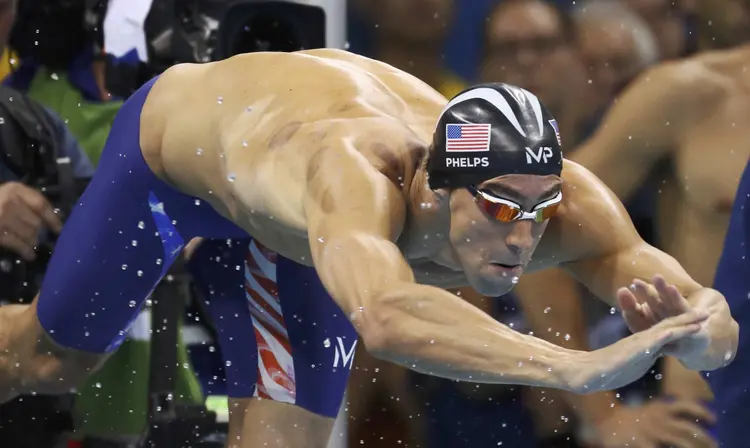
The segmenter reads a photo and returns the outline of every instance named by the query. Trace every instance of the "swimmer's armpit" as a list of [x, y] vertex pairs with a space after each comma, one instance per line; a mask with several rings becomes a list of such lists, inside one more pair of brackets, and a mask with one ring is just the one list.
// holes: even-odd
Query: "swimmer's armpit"
[[480, 310], [447, 291], [415, 283], [413, 272], [395, 244], [404, 224], [406, 209], [403, 197], [391, 181], [375, 170], [364, 169], [360, 160], [344, 151], [337, 151], [329, 161], [326, 154], [320, 154], [317, 161], [323, 167], [318, 174], [309, 176], [309, 196], [305, 205], [311, 249], [317, 272], [326, 288], [341, 308], [349, 315], [368, 350], [376, 356], [420, 372], [457, 380], [478, 382], [534, 385], [567, 389], [570, 383], [564, 376], [565, 368], [561, 367], [575, 352], [511, 330]]

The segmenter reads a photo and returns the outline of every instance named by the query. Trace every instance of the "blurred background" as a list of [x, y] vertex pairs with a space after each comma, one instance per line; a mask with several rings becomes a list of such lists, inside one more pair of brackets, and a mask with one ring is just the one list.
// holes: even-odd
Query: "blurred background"
[[[449, 98], [473, 83], [489, 81], [516, 84], [536, 94], [558, 120], [567, 156], [596, 130], [602, 117], [621, 91], [652, 65], [743, 43], [750, 32], [750, 2], [741, 0], [329, 0], [271, 1], [173, 0], [0, 0], [0, 76], [4, 84], [40, 103], [63, 124], [77, 158], [86, 160], [74, 176], [85, 180], [95, 168], [113, 120], [124, 98], [153, 76], [177, 62], [210, 62], [240, 53], [258, 51], [288, 51], [326, 46], [340, 48], [378, 59], [416, 76]], [[583, 412], [558, 392], [517, 387], [465, 384], [419, 375], [374, 359], [361, 350], [356, 354], [349, 391], [330, 447], [534, 447], [621, 446], [597, 438]], [[151, 310], [147, 309], [129, 335], [129, 340], [107, 365], [66, 401], [15, 402], [0, 408], [0, 445], [18, 447], [31, 432], [52, 437], [28, 446], [77, 446], [89, 439], [105, 439], [122, 447], [140, 440], [147, 428], [151, 347]], [[562, 346], [594, 348], [614, 342], [628, 333], [619, 315], [575, 287], [570, 302], [559, 297], [553, 280], [546, 291], [520, 284], [516, 294], [498, 298], [484, 298], [469, 290], [456, 292], [516, 330], [536, 334]], [[188, 291], [176, 357], [179, 368], [174, 381], [175, 398], [190, 403], [205, 404], [222, 418], [226, 413], [220, 348], [213, 343], [214, 329]], [[626, 205], [639, 231], [649, 243], [661, 247], [657, 219], [657, 186], [661, 173], [658, 168]], [[622, 391], [601, 396], [601, 420], [622, 406], [638, 406], [663, 396], [661, 366], [657, 366], [642, 381]], [[4, 299], [27, 301], [35, 292], [34, 281], [44, 274], [42, 261], [21, 271], [12, 262], [0, 271]], [[617, 420], [624, 427], [633, 422]]]

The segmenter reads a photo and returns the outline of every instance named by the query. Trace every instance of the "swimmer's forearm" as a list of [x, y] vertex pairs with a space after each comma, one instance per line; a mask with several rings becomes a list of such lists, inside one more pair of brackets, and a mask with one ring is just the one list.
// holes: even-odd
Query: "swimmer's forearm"
[[726, 300], [722, 294], [712, 288], [703, 288], [688, 295], [687, 299], [694, 307], [706, 309], [710, 312], [710, 317], [706, 324], [706, 330], [710, 338], [710, 344], [703, 352], [694, 356], [680, 358], [681, 362], [689, 369], [705, 371], [720, 368], [730, 363], [736, 355], [739, 335], [739, 327], [737, 323], [732, 317]]
[[379, 298], [377, 318], [382, 328], [382, 335], [376, 343], [367, 348], [377, 356], [419, 372], [456, 380], [485, 383], [516, 384], [568, 389], [568, 383], [564, 377], [565, 365], [575, 352], [533, 337], [521, 334], [499, 323], [490, 316], [447, 291], [424, 285], [406, 284]]

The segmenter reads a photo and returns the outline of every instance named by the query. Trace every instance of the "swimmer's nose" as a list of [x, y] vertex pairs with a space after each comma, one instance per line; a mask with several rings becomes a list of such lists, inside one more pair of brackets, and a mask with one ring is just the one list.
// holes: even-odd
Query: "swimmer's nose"
[[534, 243], [534, 240], [532, 230], [533, 223], [529, 220], [523, 220], [511, 223], [512, 229], [506, 236], [505, 243], [509, 250], [515, 255], [519, 255], [531, 249]]

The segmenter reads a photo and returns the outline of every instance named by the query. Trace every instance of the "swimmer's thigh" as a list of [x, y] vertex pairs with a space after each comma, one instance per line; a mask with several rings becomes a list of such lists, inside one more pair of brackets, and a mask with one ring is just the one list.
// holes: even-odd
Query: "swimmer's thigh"
[[207, 298], [207, 308], [216, 328], [225, 364], [228, 391], [230, 398], [230, 438], [235, 448], [252, 446], [325, 447], [343, 398], [356, 347], [357, 335], [350, 322], [326, 292], [313, 268], [303, 266], [279, 256], [254, 241], [213, 243], [202, 250], [214, 251], [207, 257], [213, 261], [193, 268], [193, 273]]

